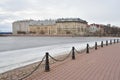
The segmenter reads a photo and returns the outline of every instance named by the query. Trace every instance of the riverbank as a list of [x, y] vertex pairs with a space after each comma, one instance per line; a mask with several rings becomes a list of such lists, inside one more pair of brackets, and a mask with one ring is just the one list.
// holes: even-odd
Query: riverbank
[[[85, 76], [83, 77], [83, 76], [81, 76], [78, 73], [80, 73], [81, 74], [83, 72], [83, 74], [86, 74], [86, 75], [92, 75], [88, 73], [91, 73], [91, 72], [94, 74], [94, 73], [96, 73], [96, 70], [99, 70], [97, 75], [99, 76], [102, 77], [99, 75], [99, 71], [102, 71], [101, 69], [103, 69], [102, 66], [104, 66], [105, 69], [107, 69], [107, 65], [109, 65], [109, 67], [111, 66], [111, 67], [114, 67], [113, 65], [113, 63], [116, 63], [116, 65], [119, 63], [116, 63], [116, 60], [117, 60], [117, 62], [120, 60], [119, 57], [120, 57], [120, 55], [119, 55], [119, 46], [120, 46], [120, 43], [117, 44], [108, 45], [108, 46], [104, 45], [104, 47], [102, 48], [99, 46], [97, 50], [94, 50], [94, 48], [90, 50], [90, 53], [89, 54], [86, 54], [86, 51], [85, 52], [83, 52], [83, 54], [77, 54], [77, 52], [76, 52], [76, 59], [75, 60], [71, 60], [71, 57], [70, 57], [66, 60], [61, 62], [57, 62], [55, 64], [53, 64], [54, 63], [54, 61], [50, 61], [52, 65], [50, 65], [50, 72], [47, 73], [47, 72], [44, 72], [44, 69], [45, 69], [44, 64], [41, 65], [41, 67], [31, 75], [30, 75], [31, 76], [25, 79], [25, 80], [36, 80], [36, 79], [38, 80], [41, 79], [41, 80], [44, 80], [45, 79], [45, 80], [49, 80], [49, 79], [56, 80], [56, 76], [58, 80], [61, 80], [62, 79], [62, 80], [65, 80], [66, 78], [67, 80], [76, 80], [77, 79], [80, 80], [80, 79], [89, 80], [89, 78], [88, 77], [86, 77]], [[35, 69], [35, 68], [40, 62], [38, 62], [21, 68], [18, 68], [11, 71], [6, 72], [5, 74], [1, 74], [5, 76], [6, 73], [6, 77], [12, 78], [12, 80], [15, 79], [17, 77], [20, 78], [28, 74], [33, 70]], [[61, 55], [61, 57], [60, 56], [56, 57], [56, 59], [62, 59], [64, 57], [68, 55]], [[99, 78], [96, 78], [96, 77], [92, 76], [92, 79], [91, 80], [98, 80]], [[85, 70], [88, 67], [90, 68], [89, 70]], [[114, 78], [114, 80], [119, 80], [120, 78], [119, 79], [116, 79], [116, 77]], [[2, 79], [2, 80], [9, 80], [9, 79]], [[72, 73], [75, 73], [75, 75], [72, 75]], [[107, 61], [111, 63], [108, 64]], [[110, 79], [105, 79], [105, 80], [110, 80]], [[105, 72], [103, 74], [107, 74]], [[113, 73], [115, 68], [113, 70]], [[89, 72], [86, 72], [86, 71], [89, 71]], [[107, 76], [107, 77], [110, 77], [110, 76]], [[103, 79], [100, 79], [100, 80], [103, 80]], [[112, 57], [114, 57], [114, 59]], [[116, 59], [115, 61], [114, 59]], [[95, 70], [94, 72], [93, 70]], [[69, 71], [71, 71], [70, 73]], [[10, 75], [12, 75], [11, 77]], [[117, 66], [114, 66], [117, 67]], [[111, 60], [111, 59], [113, 59]], [[78, 63], [78, 62], [80, 62]], [[104, 64], [102, 65], [102, 64]], [[97, 68], [99, 68], [97, 69]], [[81, 72], [81, 71], [83, 71]], [[8, 75], [8, 74], [10, 74]], [[67, 77], [67, 76], [69, 76]], [[80, 76], [78, 77], [78, 76]], [[49, 78], [49, 77], [51, 77]], [[71, 77], [69, 78], [69, 77]], [[101, 66], [100, 65], [101, 65]], [[90, 71], [89, 70], [90, 70]], [[116, 71], [116, 70], [115, 70]], [[101, 72], [100, 72], [101, 73]], [[111, 73], [110, 73], [111, 74]], [[117, 73], [116, 73], [117, 74]], [[102, 75], [103, 76], [103, 75]], [[67, 79], [68, 78], [68, 79]]]
[[46, 35], [34, 34], [35, 35], [31, 34], [19, 34], [15, 35], [11, 34], [0, 34], [0, 37], [120, 37], [120, 36], [116, 36], [112, 35], [114, 36], [110, 35], [103, 36], [99, 35], [74, 35], [70, 34], [68, 35], [69, 34], [65, 35], [61, 34], [63, 35]]
[[86, 37], [73, 37], [75, 38], [67, 37], [56, 37], [58, 38], [54, 37], [53, 38], [49, 37], [34, 37], [36, 38], [30, 37], [4, 37], [6, 38], [2, 37], [4, 38], [0, 38], [1, 42], [0, 40], [0, 44], [2, 47], [0, 49], [1, 53], [0, 51], [0, 73], [1, 73], [17, 68], [28, 65], [29, 64], [36, 63], [34, 62], [41, 61], [43, 56], [44, 56], [46, 52], [48, 52], [53, 56], [59, 55], [65, 53], [63, 52], [68, 52], [72, 49], [73, 45], [77, 50], [81, 50], [86, 48], [86, 45], [88, 42], [90, 47], [94, 46], [95, 42], [98, 42], [99, 46], [102, 40], [105, 43], [106, 40], [110, 41], [111, 39], [112, 41], [113, 42], [115, 38], [104, 38], [88, 37], [90, 38]]
[[86, 48], [86, 45], [88, 42], [90, 47], [94, 46], [95, 42], [98, 42], [99, 46], [102, 40], [103, 42], [104, 40], [104, 44], [106, 40], [110, 41], [111, 39], [112, 41], [113, 42], [115, 38], [104, 38], [88, 37], [90, 38], [86, 37], [73, 37], [75, 38], [67, 37], [56, 37], [58, 38], [54, 37], [55, 38], [47, 37], [34, 37], [36, 38], [30, 37], [2, 37], [3, 38], [0, 38], [1, 42], [0, 40], [0, 44], [2, 47], [0, 49], [0, 73], [13, 69], [24, 66], [29, 64], [34, 63], [41, 60], [45, 53], [48, 52], [52, 54], [52, 56], [60, 55], [61, 54], [65, 52], [69, 52], [73, 46], [78, 50], [80, 50]]

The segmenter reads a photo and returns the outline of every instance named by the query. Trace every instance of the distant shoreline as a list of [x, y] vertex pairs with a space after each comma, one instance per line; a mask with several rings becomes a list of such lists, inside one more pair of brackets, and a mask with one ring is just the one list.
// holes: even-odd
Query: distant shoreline
[[85, 36], [77, 35], [38, 35], [26, 34], [28, 35], [24, 34], [26, 35], [22, 34], [17, 35], [9, 34], [0, 34], [0, 37], [120, 37], [120, 36], [96, 36], [84, 35]]

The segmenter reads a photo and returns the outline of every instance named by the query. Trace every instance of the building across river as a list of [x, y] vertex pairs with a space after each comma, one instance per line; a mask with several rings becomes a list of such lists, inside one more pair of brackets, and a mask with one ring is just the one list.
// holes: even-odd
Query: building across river
[[53, 20], [49, 19], [51, 20], [37, 20], [39, 21], [33, 20], [29, 20], [17, 21], [13, 22], [12, 26], [13, 28], [13, 33], [14, 35], [19, 34], [28, 34], [43, 35], [79, 35], [83, 36], [87, 34], [88, 31], [87, 30], [88, 25], [87, 21], [83, 20], [79, 18], [58, 18], [60, 19]]

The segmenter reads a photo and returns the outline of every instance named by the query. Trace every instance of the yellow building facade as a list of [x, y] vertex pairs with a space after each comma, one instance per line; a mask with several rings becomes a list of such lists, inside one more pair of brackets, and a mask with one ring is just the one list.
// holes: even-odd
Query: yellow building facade
[[30, 25], [29, 28], [30, 31], [28, 31], [32, 34], [36, 34], [49, 35], [79, 35], [83, 36], [87, 34], [87, 26], [88, 26], [86, 21], [81, 20], [77, 19], [58, 19], [55, 24], [49, 25]]
[[30, 34], [35, 34], [48, 35], [55, 35], [56, 33], [56, 26], [54, 25], [30, 25], [29, 28], [30, 32], [29, 30]]
[[57, 24], [57, 34], [62, 34], [60, 35], [64, 34], [69, 35], [69, 34], [76, 35], [85, 35], [87, 31], [87, 24], [85, 24], [77, 22], [61, 22], [63, 23], [60, 22], [58, 23]]

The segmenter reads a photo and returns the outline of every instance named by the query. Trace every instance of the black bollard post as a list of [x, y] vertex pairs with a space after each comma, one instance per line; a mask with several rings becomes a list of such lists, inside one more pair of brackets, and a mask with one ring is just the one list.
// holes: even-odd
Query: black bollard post
[[117, 39], [117, 43], [119, 43], [119, 39]]
[[115, 38], [114, 40], [114, 45], [115, 43]]
[[112, 44], [112, 40], [110, 40], [110, 46]]
[[106, 46], [108, 46], [108, 41], [106, 39]]
[[87, 44], [86, 51], [86, 53], [89, 53], [89, 44]]
[[97, 50], [97, 42], [95, 42], [95, 50]]
[[46, 56], [45, 67], [45, 72], [49, 72], [50, 71], [49, 64], [49, 54], [50, 53], [46, 52]]
[[103, 47], [103, 41], [101, 41], [101, 47]]
[[72, 60], [75, 60], [75, 49], [76, 48], [72, 47]]

